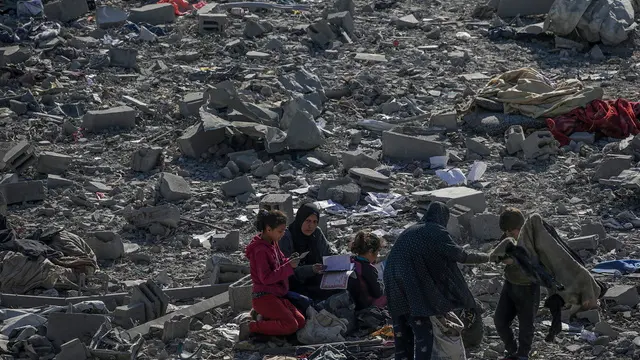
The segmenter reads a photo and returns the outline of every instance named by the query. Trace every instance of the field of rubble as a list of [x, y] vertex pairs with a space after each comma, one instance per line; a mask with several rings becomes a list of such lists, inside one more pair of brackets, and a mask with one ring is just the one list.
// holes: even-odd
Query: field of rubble
[[[452, 206], [451, 232], [461, 245], [488, 252], [501, 235], [496, 217], [506, 205], [544, 216], [591, 267], [605, 260], [638, 258], [637, 175], [633, 175], [640, 151], [640, 137], [621, 139], [580, 133], [565, 147], [553, 142], [544, 120], [503, 112], [502, 104], [477, 98], [490, 79], [511, 70], [530, 67], [554, 82], [576, 79], [585, 87], [602, 89], [605, 99], [638, 100], [637, 36], [634, 29], [622, 44], [587, 43], [537, 30], [545, 15], [498, 17], [495, 2], [436, 1], [350, 0], [297, 2], [199, 3], [178, 17], [172, 4], [151, 5], [129, 2], [87, 3], [83, 0], [57, 0], [43, 4], [47, 19], [26, 5], [4, 0], [0, 31], [0, 150], [2, 173], [0, 188], [8, 203], [8, 221], [20, 239], [39, 231], [63, 230], [83, 238], [98, 261], [93, 272], [63, 286], [30, 286], [18, 296], [4, 276], [12, 275], [5, 260], [0, 275], [0, 306], [23, 308], [65, 307], [65, 297], [104, 301], [108, 310], [90, 303], [53, 316], [46, 313], [16, 326], [3, 309], [0, 348], [4, 358], [52, 359], [64, 342], [72, 340], [58, 359], [80, 359], [136, 353], [138, 359], [262, 359], [262, 349], [288, 345], [282, 340], [233, 348], [238, 329], [233, 320], [246, 302], [247, 289], [226, 288], [248, 274], [244, 246], [255, 233], [253, 221], [260, 206], [278, 206], [290, 214], [304, 201], [317, 201], [324, 211], [321, 227], [339, 251], [345, 251], [353, 233], [366, 228], [385, 236], [389, 248], [404, 227], [419, 220], [418, 213], [428, 201], [441, 200]], [[637, 359], [640, 355], [640, 334], [637, 281], [633, 274], [597, 275], [614, 289], [605, 296], [600, 311], [581, 313], [552, 345], [544, 342], [549, 315], [541, 309], [532, 359]], [[468, 349], [468, 359], [497, 359], [504, 350], [491, 321], [501, 288], [501, 266], [489, 264], [464, 268], [472, 291], [484, 304], [485, 339], [480, 347]], [[181, 308], [185, 318], [134, 328]], [[95, 336], [59, 335], [72, 322]], [[113, 331], [89, 316], [114, 315]], [[458, 172], [439, 172], [436, 160], [453, 169]], [[126, 335], [142, 333], [143, 340], [128, 339]], [[138, 319], [129, 323], [131, 314], [142, 311]], [[72, 341], [78, 336], [90, 349]]]

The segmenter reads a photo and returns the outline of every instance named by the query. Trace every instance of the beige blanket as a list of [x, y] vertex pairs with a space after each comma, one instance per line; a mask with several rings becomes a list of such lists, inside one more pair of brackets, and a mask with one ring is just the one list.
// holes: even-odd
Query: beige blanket
[[[566, 288], [562, 291], [556, 291], [568, 305], [579, 306], [586, 310], [597, 307], [599, 297], [601, 289], [589, 271], [577, 262], [553, 237], [546, 229], [540, 215], [534, 213], [525, 223], [518, 238], [518, 245], [524, 247], [532, 258], [537, 260]], [[555, 292], [551, 290], [550, 295]]]
[[504, 103], [504, 113], [518, 113], [535, 118], [547, 118], [565, 114], [576, 108], [582, 107], [596, 99], [603, 99], [603, 88], [593, 88], [585, 87], [578, 79], [572, 79], [553, 84], [541, 74], [532, 68], [522, 68], [517, 70], [508, 71], [492, 79], [478, 92], [477, 96]]

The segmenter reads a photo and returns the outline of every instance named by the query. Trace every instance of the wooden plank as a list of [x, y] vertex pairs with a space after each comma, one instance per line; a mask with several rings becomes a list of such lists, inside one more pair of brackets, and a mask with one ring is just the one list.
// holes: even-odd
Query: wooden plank
[[215, 308], [229, 304], [229, 295], [227, 291], [223, 293], [215, 296], [195, 304], [168, 314], [133, 328], [125, 332], [123, 336], [129, 336], [130, 341], [134, 339], [138, 334], [143, 336], [147, 334], [152, 326], [164, 326], [164, 323], [176, 316], [181, 315], [187, 317], [191, 317], [200, 315]]

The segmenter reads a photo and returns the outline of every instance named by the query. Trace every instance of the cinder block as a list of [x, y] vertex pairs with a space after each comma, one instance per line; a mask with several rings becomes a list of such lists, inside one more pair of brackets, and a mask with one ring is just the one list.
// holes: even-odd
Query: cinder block
[[285, 213], [289, 224], [294, 221], [293, 202], [291, 194], [268, 194], [261, 199], [259, 206], [260, 209], [271, 210], [277, 210], [281, 211]]
[[21, 141], [19, 142], [0, 142], [0, 171], [13, 171], [20, 172], [32, 164], [36, 160], [34, 155], [35, 149], [28, 141]]
[[498, 239], [503, 235], [499, 225], [499, 216], [494, 214], [484, 213], [480, 214], [476, 214], [471, 220], [470, 225], [471, 233], [471, 237], [483, 241], [494, 240]]
[[37, 201], [42, 201], [46, 198], [44, 182], [39, 180], [33, 181], [26, 181], [14, 183], [8, 183], [0, 185], [0, 192], [5, 196], [7, 205], [20, 204], [24, 202]]
[[189, 332], [190, 324], [190, 318], [186, 316], [182, 315], [176, 315], [176, 316], [165, 322], [163, 327], [162, 340], [166, 343], [172, 340], [177, 339], [182, 339], [187, 337]]
[[627, 285], [617, 285], [608, 289], [603, 298], [606, 302], [611, 302], [617, 305], [626, 305], [631, 307], [635, 307], [640, 301], [640, 296], [638, 295], [638, 291], [635, 286]]
[[183, 117], [186, 117], [194, 115], [198, 115], [200, 107], [204, 105], [205, 101], [203, 96], [204, 92], [196, 92], [192, 93], [189, 93], [184, 96], [182, 101], [181, 101], [179, 106], [180, 112]]
[[509, 127], [505, 133], [506, 152], [510, 155], [516, 154], [519, 151], [523, 150], [523, 146], [525, 139], [524, 132], [522, 126], [518, 125], [514, 125]]
[[209, 148], [220, 143], [225, 140], [225, 129], [218, 129], [205, 132], [201, 121], [185, 130], [182, 136], [179, 137], [177, 141], [181, 152], [186, 156], [194, 158], [199, 158], [203, 153], [207, 152]]
[[111, 128], [131, 128], [135, 127], [136, 111], [130, 107], [126, 106], [121, 106], [103, 110], [93, 110], [89, 111], [84, 115], [82, 127], [91, 132], [97, 132]]
[[593, 250], [597, 249], [598, 245], [598, 235], [589, 235], [587, 236], [582, 236], [577, 238], [569, 239], [567, 242], [568, 246], [575, 251], [586, 250]]
[[430, 126], [437, 127], [444, 127], [448, 131], [457, 131], [458, 129], [457, 119], [457, 115], [456, 111], [450, 111], [442, 113], [433, 115], [430, 120]]
[[44, 152], [39, 155], [38, 160], [37, 171], [41, 173], [58, 175], [64, 173], [72, 162], [73, 157], [66, 155], [53, 152]]
[[231, 251], [236, 251], [239, 249], [240, 239], [240, 235], [239, 231], [235, 230], [227, 233], [216, 234], [212, 236], [211, 243], [212, 247], [218, 250]]
[[450, 207], [454, 205], [462, 205], [471, 209], [475, 213], [481, 213], [485, 211], [487, 205], [484, 193], [480, 191], [466, 187], [451, 187], [430, 191], [426, 191], [416, 192], [412, 194], [416, 199], [418, 201], [439, 201], [445, 203]]
[[227, 14], [198, 14], [199, 28], [199, 34], [205, 34], [213, 32], [223, 32], [226, 28], [228, 23]]
[[175, 20], [175, 12], [172, 4], [168, 3], [162, 3], [160, 4], [152, 4], [133, 9], [131, 9], [128, 20], [135, 23], [145, 23], [155, 25], [170, 23]]
[[446, 150], [444, 144], [438, 141], [434, 140], [397, 133], [389, 131], [384, 131], [382, 137], [383, 155], [390, 158], [409, 160], [423, 160], [427, 161], [434, 156], [446, 156]]
[[252, 282], [251, 277], [252, 276], [248, 275], [236, 282], [230, 285], [228, 290], [230, 307], [234, 313], [239, 313], [244, 311], [248, 311], [252, 309]]
[[142, 172], [147, 172], [153, 170], [157, 166], [161, 165], [160, 161], [162, 154], [163, 148], [156, 146], [152, 146], [148, 147], [144, 147], [136, 151], [132, 155], [132, 170]]

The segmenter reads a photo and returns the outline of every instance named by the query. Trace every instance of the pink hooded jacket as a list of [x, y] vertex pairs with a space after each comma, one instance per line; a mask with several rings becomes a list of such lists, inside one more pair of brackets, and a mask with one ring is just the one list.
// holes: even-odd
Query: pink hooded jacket
[[271, 243], [263, 239], [260, 235], [256, 235], [245, 249], [245, 254], [249, 260], [250, 264], [250, 272], [253, 285], [253, 292], [266, 292], [281, 297], [285, 296], [289, 290], [289, 284], [288, 277], [294, 274], [294, 270], [288, 262], [276, 243]]

